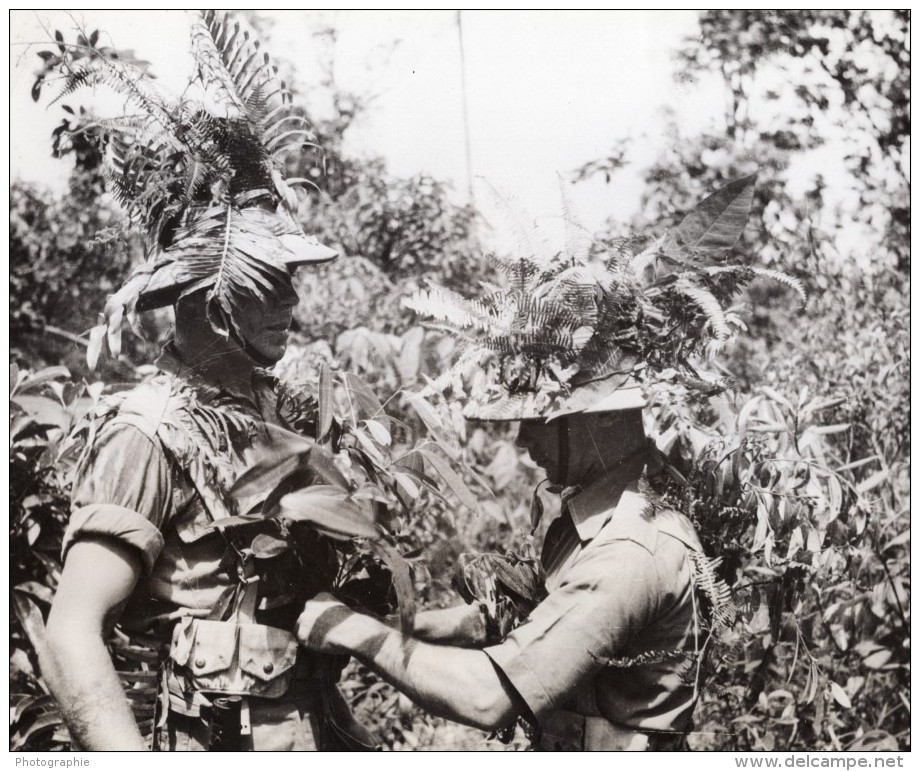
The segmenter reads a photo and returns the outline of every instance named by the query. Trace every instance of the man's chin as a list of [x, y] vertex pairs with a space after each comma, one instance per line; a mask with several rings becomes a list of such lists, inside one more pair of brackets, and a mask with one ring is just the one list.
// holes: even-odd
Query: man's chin
[[544, 469], [546, 473], [546, 479], [549, 484], [553, 485], [557, 485], [561, 483], [560, 475], [557, 469], [547, 468], [544, 465]]
[[276, 336], [272, 335], [273, 338], [277, 337], [282, 339], [262, 339], [254, 343], [246, 343], [244, 346], [244, 352], [260, 367], [269, 367], [273, 366], [284, 356], [287, 345], [287, 334]]

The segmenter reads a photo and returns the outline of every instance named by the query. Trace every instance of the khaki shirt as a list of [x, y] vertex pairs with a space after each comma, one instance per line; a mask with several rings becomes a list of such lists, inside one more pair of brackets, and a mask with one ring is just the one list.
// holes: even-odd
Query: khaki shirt
[[[73, 544], [91, 536], [113, 539], [134, 549], [141, 559], [143, 574], [121, 617], [120, 625], [130, 633], [145, 632], [156, 642], [168, 645], [176, 624], [214, 616], [228, 601], [239, 584], [233, 549], [214, 526], [214, 521], [231, 513], [246, 514], [262, 503], [266, 492], [253, 499], [221, 501], [190, 474], [164, 446], [160, 433], [164, 423], [182, 418], [167, 401], [174, 397], [174, 374], [163, 373], [128, 394], [116, 412], [102, 424], [78, 466], [72, 490], [72, 515], [63, 540], [64, 558]], [[281, 700], [251, 698], [252, 733], [248, 740], [254, 749], [337, 749], [345, 741], [357, 746], [372, 746], [373, 738], [356, 723], [334, 685], [323, 678], [316, 683], [296, 681]], [[198, 402], [217, 409], [228, 408], [251, 417], [258, 429], [252, 443], [225, 456], [223, 493], [250, 467], [275, 451], [273, 419], [277, 405], [276, 395], [266, 382], [253, 380], [255, 401], [205, 388], [193, 389]], [[319, 589], [299, 572], [283, 568], [259, 580], [256, 622], [291, 631], [304, 602]], [[323, 673], [317, 657], [299, 657], [293, 636], [289, 644], [256, 646], [246, 652], [266, 682], [291, 669], [297, 656], [298, 677]], [[207, 742], [206, 726], [194, 711], [171, 713], [168, 738], [161, 743], [169, 749], [203, 749]], [[208, 662], [230, 655], [221, 646], [205, 651]], [[316, 561], [330, 554], [317, 539]], [[172, 368], [177, 365], [167, 359], [157, 363]]]
[[688, 731], [695, 700], [694, 688], [681, 677], [680, 670], [687, 667], [687, 659], [675, 658], [624, 667], [604, 665], [611, 659], [634, 658], [644, 653], [686, 651], [692, 654], [696, 643], [692, 584], [690, 551], [701, 549], [690, 522], [674, 511], [661, 511], [654, 515], [635, 485], [616, 490], [608, 474], [564, 502], [562, 515], [550, 525], [543, 550], [548, 596], [503, 643], [485, 651], [513, 685], [542, 728], [555, 722], [553, 714], [560, 709], [606, 720], [618, 727], [646, 733]]
[[[63, 540], [64, 557], [74, 542], [93, 535], [111, 538], [133, 548], [141, 557], [144, 573], [122, 617], [122, 625], [131, 630], [160, 632], [165, 639], [174, 621], [186, 616], [206, 617], [228, 590], [239, 582], [232, 565], [224, 561], [229, 546], [212, 525], [215, 517], [184, 468], [180, 468], [167, 452], [157, 434], [170, 393], [172, 375], [162, 374], [130, 393], [116, 414], [104, 424], [76, 470], [71, 499], [71, 518]], [[242, 452], [228, 454], [232, 476], [239, 476], [271, 446], [257, 443]], [[233, 406], [260, 420], [259, 405], [237, 399]], [[240, 513], [250, 510], [252, 501], [233, 506]]]

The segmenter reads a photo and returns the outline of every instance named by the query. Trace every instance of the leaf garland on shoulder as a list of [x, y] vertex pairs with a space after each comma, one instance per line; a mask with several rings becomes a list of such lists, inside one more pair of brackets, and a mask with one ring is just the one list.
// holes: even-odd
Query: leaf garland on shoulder
[[[597, 663], [606, 667], [625, 669], [666, 662], [683, 662], [678, 672], [683, 684], [698, 692], [704, 687], [714, 668], [714, 662], [718, 660], [719, 649], [723, 646], [723, 635], [732, 628], [739, 614], [731, 588], [719, 575], [722, 564], [722, 557], [708, 557], [696, 547], [689, 550], [693, 609], [693, 649], [646, 650], [634, 655], [624, 655], [608, 658], [592, 656]], [[649, 518], [679, 516], [666, 498], [654, 491], [644, 477], [639, 489], [647, 500], [646, 514]]]
[[[75, 435], [84, 438], [84, 458], [92, 456], [99, 431], [116, 419], [138, 426], [152, 438], [158, 438], [164, 450], [179, 468], [200, 470], [217, 495], [232, 484], [235, 471], [232, 462], [233, 455], [239, 455], [251, 445], [258, 432], [260, 421], [253, 415], [241, 409], [236, 399], [214, 388], [198, 385], [193, 386], [181, 378], [161, 375], [131, 391], [110, 395], [102, 399], [93, 414], [87, 416], [75, 430]], [[223, 504], [229, 508], [229, 503], [224, 499]]]

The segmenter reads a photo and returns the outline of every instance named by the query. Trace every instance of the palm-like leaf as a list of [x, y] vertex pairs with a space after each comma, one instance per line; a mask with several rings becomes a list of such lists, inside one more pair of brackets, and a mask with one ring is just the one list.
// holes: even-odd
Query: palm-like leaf
[[314, 137], [306, 117], [292, 103], [291, 95], [286, 85], [279, 77], [277, 68], [255, 40], [226, 14], [221, 15], [213, 11], [193, 12], [192, 31], [193, 48], [202, 83], [213, 90], [219, 102], [232, 106], [238, 116], [245, 119], [270, 158], [266, 158], [267, 164], [273, 164], [273, 158], [312, 144]]
[[234, 325], [242, 304], [248, 297], [268, 303], [278, 288], [290, 283], [290, 274], [281, 258], [285, 250], [282, 238], [288, 232], [278, 218], [260, 209], [249, 208], [238, 210], [229, 205], [225, 207], [212, 207], [176, 233], [174, 245], [162, 252], [154, 278], [161, 277], [164, 281], [185, 286], [184, 296], [208, 286], [209, 315], [214, 329], [225, 335], [237, 330]]

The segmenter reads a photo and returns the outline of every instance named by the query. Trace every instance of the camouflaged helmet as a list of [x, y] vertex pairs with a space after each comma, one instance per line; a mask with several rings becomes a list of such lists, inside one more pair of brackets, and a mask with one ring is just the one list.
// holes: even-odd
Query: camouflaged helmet
[[533, 250], [498, 261], [507, 279], [505, 286], [484, 285], [480, 297], [468, 298], [440, 286], [421, 290], [404, 303], [429, 321], [425, 324], [460, 339], [460, 354], [453, 368], [432, 382], [425, 391], [463, 400], [465, 417], [481, 421], [548, 420], [575, 412], [593, 413], [637, 409], [645, 406], [644, 389], [663, 381], [675, 381], [690, 390], [709, 396], [732, 385], [727, 379], [707, 378], [701, 369], [742, 325], [738, 306], [730, 307], [731, 298], [757, 273], [767, 274], [802, 291], [797, 281], [774, 271], [726, 262], [726, 255], [740, 236], [749, 215], [756, 175], [735, 181], [702, 201], [671, 233], [658, 237], [629, 237], [610, 242], [594, 242], [572, 218], [566, 200], [567, 245], [563, 251], [546, 257]]
[[87, 115], [74, 126], [68, 118], [62, 125], [65, 136], [80, 133], [94, 137], [103, 151], [104, 169], [113, 195], [145, 237], [146, 260], [107, 303], [103, 323], [91, 333], [91, 341], [106, 339], [112, 355], [119, 353], [121, 323], [126, 314], [169, 305], [194, 292], [207, 289], [208, 318], [215, 332], [238, 338], [238, 314], [243, 303], [251, 297], [270, 304], [282, 288], [291, 286], [293, 267], [332, 260], [337, 253], [304, 233], [296, 217], [300, 203], [295, 189], [314, 183], [286, 175], [286, 162], [292, 154], [315, 147], [305, 114], [293, 105], [291, 95], [259, 43], [227, 15], [195, 10], [191, 15], [191, 40], [196, 72], [181, 97], [168, 94], [147, 71], [147, 63], [135, 60], [130, 53], [99, 45], [98, 33], [71, 46], [60, 41], [59, 52], [44, 58], [45, 74], [62, 78], [64, 95], [84, 86], [106, 85], [127, 98], [125, 114], [110, 119]]

